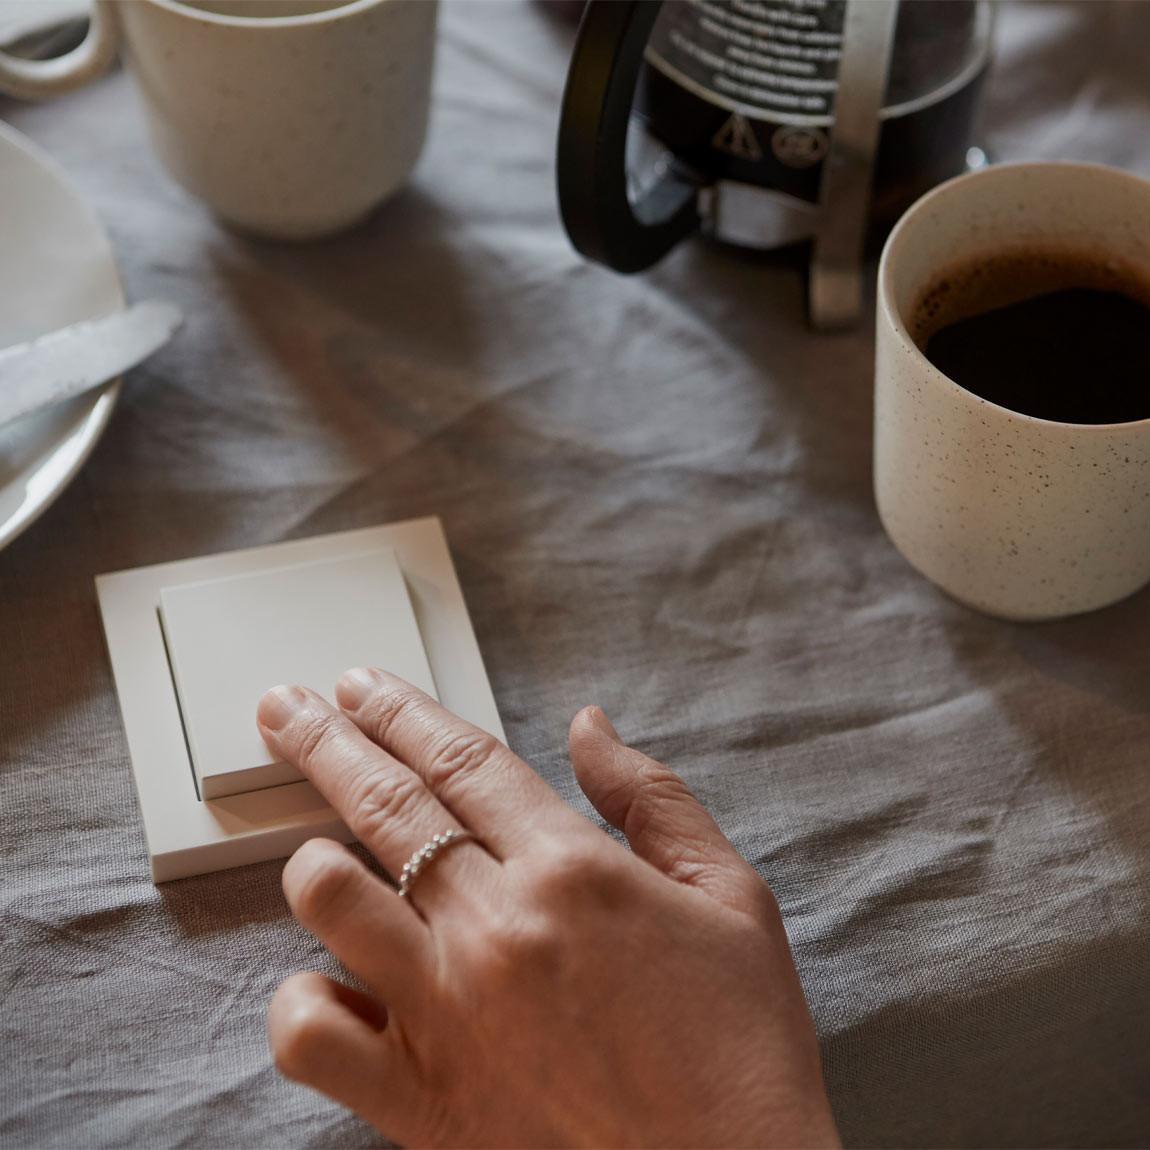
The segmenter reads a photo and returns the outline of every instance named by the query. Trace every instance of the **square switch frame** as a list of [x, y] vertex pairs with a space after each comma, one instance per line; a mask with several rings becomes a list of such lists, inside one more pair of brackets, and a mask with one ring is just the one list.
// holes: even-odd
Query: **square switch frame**
[[426, 518], [180, 561], [99, 576], [96, 585], [150, 858], [153, 881], [158, 883], [286, 856], [310, 837], [324, 836], [350, 842], [351, 833], [310, 782], [294, 782], [211, 800], [199, 799], [158, 612], [162, 588], [393, 547], [405, 578], [434, 679], [444, 705], [503, 741], [505, 736], [443, 530], [438, 518]]

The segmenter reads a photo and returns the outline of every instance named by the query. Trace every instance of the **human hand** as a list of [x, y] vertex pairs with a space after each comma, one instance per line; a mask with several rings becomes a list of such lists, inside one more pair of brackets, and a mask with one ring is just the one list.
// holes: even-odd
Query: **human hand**
[[571, 808], [515, 754], [403, 681], [378, 670], [354, 670], [336, 688], [340, 711], [301, 687], [277, 687], [259, 703], [259, 727], [271, 750], [308, 776], [388, 873], [396, 877], [415, 850], [450, 827], [470, 830], [476, 839], [449, 845], [419, 875], [405, 900], [342, 846], [322, 838], [305, 843], [284, 867], [283, 887], [294, 916], [370, 989], [369, 996], [314, 973], [294, 975], [280, 986], [269, 1008], [269, 1037], [279, 1070], [345, 1104], [400, 1144], [439, 1146], [832, 1146], [838, 1141], [822, 1082], [817, 1043], [773, 896], [675, 774], [623, 743], [600, 709], [585, 708], [570, 726], [570, 756], [580, 786], [605, 819], [626, 834], [632, 854]]

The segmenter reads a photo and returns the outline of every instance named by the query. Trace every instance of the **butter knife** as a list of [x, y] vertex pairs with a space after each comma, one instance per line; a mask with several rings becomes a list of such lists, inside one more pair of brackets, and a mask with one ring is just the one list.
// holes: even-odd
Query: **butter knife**
[[182, 323], [182, 314], [173, 304], [149, 300], [97, 319], [84, 321], [0, 351], [0, 426], [74, 397], [106, 383], [141, 362], [166, 343]]

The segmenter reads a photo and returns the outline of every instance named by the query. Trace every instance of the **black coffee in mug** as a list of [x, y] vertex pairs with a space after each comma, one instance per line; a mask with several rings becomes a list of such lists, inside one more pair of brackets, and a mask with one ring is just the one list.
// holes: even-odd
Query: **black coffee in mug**
[[968, 391], [1012, 411], [1047, 420], [1079, 424], [1123, 423], [1150, 418], [1150, 278], [1133, 268], [1073, 251], [1020, 249], [959, 265], [937, 278], [921, 297], [912, 314], [912, 337], [937, 369]]

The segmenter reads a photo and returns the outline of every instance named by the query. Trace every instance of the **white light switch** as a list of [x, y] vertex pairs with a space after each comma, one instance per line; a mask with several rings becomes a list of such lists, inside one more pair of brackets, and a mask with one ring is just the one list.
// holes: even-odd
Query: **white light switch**
[[[397, 589], [394, 571], [400, 570], [440, 699], [451, 710], [502, 740], [504, 733], [442, 526], [432, 517], [172, 562], [98, 577], [97, 588], [154, 880], [160, 882], [289, 855], [309, 838], [320, 836], [349, 841], [352, 834], [310, 782], [298, 781], [202, 801], [197, 794], [189, 746], [160, 620], [163, 601], [187, 586], [232, 586], [232, 594], [243, 595], [242, 587], [261, 588], [270, 601], [286, 592], [278, 573], [290, 567], [309, 585], [291, 590], [292, 611], [322, 611], [336, 582], [343, 597], [351, 586], [337, 573], [358, 570], [363, 556], [393, 548], [396, 566], [382, 579]], [[316, 664], [293, 676], [285, 664], [256, 674], [250, 683], [253, 693], [284, 679], [299, 679], [326, 694], [341, 671], [354, 664], [379, 662], [426, 686], [414, 668], [400, 669], [392, 656], [362, 653], [358, 638], [385, 610], [376, 604], [358, 620], [355, 650], [336, 660], [337, 670], [316, 675]], [[218, 624], [218, 598], [203, 625], [217, 635], [214, 645], [196, 636], [185, 653], [204, 652], [208, 676], [231, 674], [228, 663], [240, 651], [254, 650]], [[233, 723], [243, 746], [252, 751], [254, 699], [235, 704]], [[388, 630], [389, 651], [397, 657], [393, 631]], [[257, 737], [254, 758], [266, 758]], [[277, 615], [273, 633], [286, 621]], [[333, 580], [322, 590], [325, 575]]]
[[160, 589], [160, 612], [190, 755], [202, 798], [212, 799], [296, 781], [302, 777], [292, 765], [275, 761], [257, 732], [254, 713], [260, 696], [279, 682], [303, 685], [332, 700], [335, 683], [345, 670], [357, 666], [381, 666], [435, 696], [436, 689], [402, 571], [393, 548], [383, 549]]

